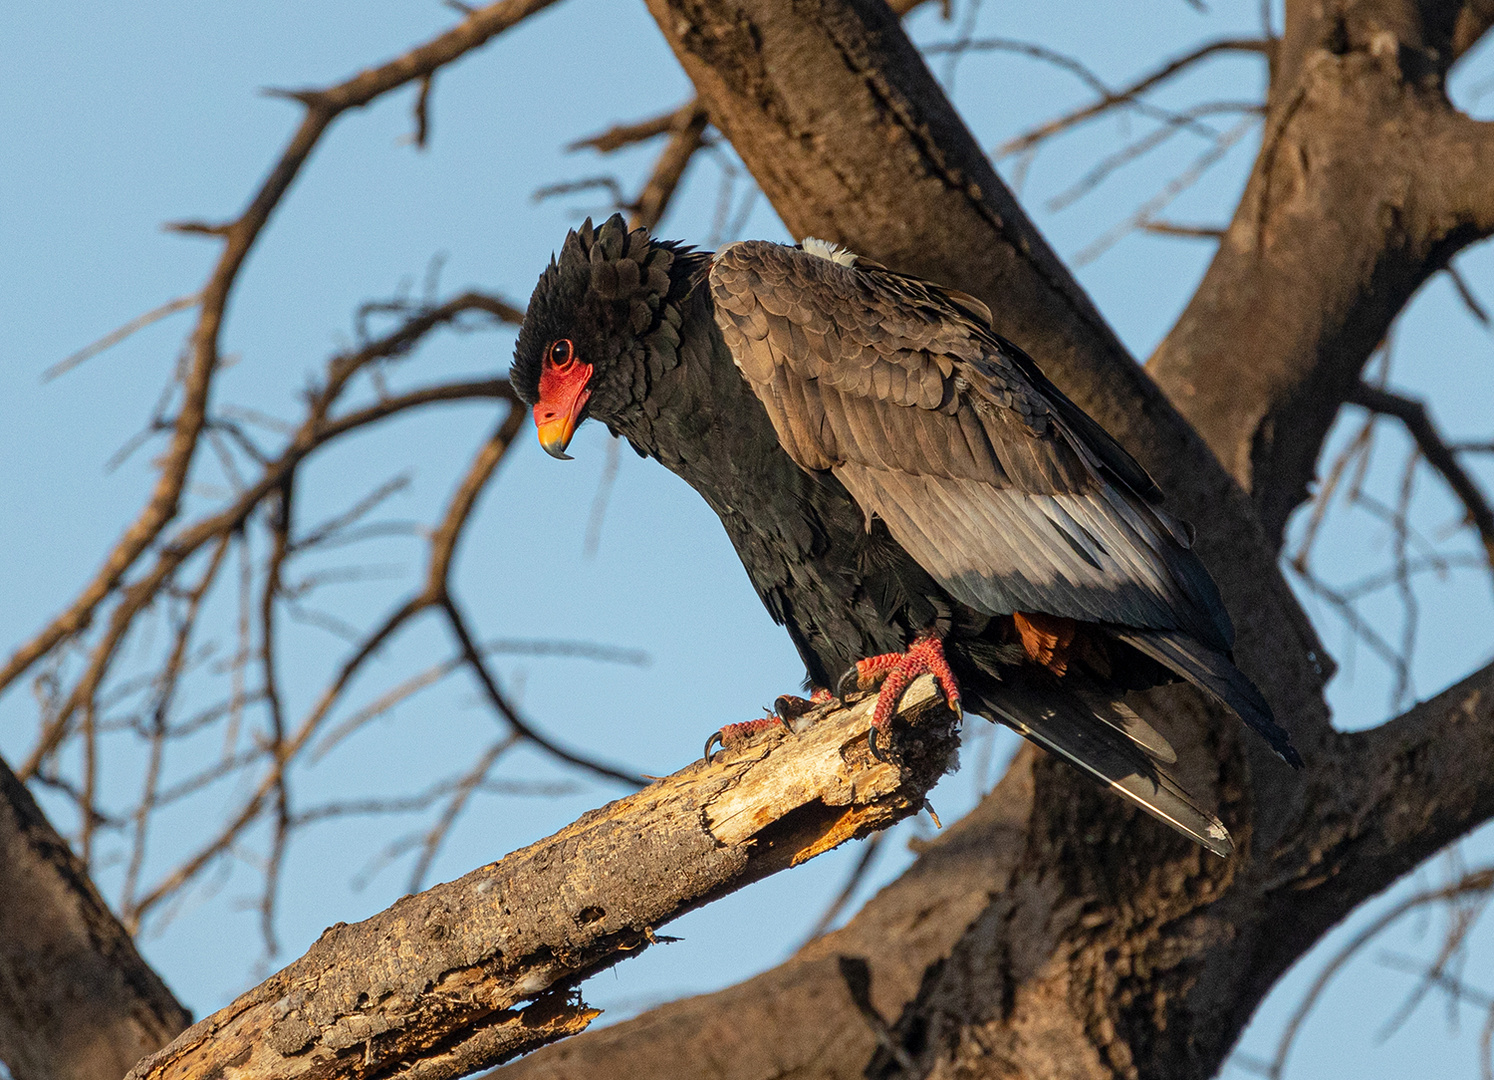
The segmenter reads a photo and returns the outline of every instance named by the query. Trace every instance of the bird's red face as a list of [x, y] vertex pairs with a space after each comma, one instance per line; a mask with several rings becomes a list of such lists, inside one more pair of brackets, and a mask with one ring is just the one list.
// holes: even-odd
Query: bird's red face
[[570, 460], [565, 451], [574, 433], [581, 412], [590, 396], [588, 385], [593, 373], [593, 365], [576, 360], [574, 344], [570, 339], [561, 338], [546, 346], [538, 387], [540, 397], [533, 409], [539, 440], [546, 452], [559, 459]]

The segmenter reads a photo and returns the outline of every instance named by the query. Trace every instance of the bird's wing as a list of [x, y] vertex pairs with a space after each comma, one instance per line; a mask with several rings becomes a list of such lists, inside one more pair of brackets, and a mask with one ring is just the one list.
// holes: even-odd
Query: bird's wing
[[735, 362], [765, 407], [784, 448], [804, 469], [833, 471], [867, 514], [881, 517], [894, 538], [960, 602], [991, 615], [1025, 611], [1160, 630], [1181, 630], [1222, 650], [1230, 646], [1232, 630], [1214, 584], [1190, 550], [1187, 528], [1159, 508], [1160, 495], [1145, 471], [1097, 425], [1047, 381], [1031, 360], [989, 328], [989, 313], [977, 300], [845, 255], [835, 258], [765, 242], [742, 242], [718, 251], [707, 276], [717, 323]]

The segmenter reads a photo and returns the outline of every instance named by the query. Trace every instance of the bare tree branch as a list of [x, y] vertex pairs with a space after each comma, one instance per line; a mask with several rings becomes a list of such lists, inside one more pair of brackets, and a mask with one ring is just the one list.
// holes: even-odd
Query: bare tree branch
[[1347, 400], [1379, 414], [1392, 416], [1401, 421], [1415, 441], [1427, 463], [1442, 476], [1464, 507], [1468, 520], [1478, 534], [1490, 566], [1494, 570], [1494, 511], [1484, 494], [1461, 464], [1434, 426], [1423, 403], [1360, 382], [1350, 393]]
[[876, 761], [865, 744], [872, 697], [851, 708], [831, 707], [798, 737], [770, 736], [709, 763], [699, 763], [586, 816], [557, 835], [397, 905], [362, 924], [331, 927], [306, 956], [193, 1028], [129, 1073], [130, 1080], [199, 1077], [229, 1066], [238, 1077], [372, 1076], [451, 1077], [495, 1064], [584, 1028], [597, 1013], [571, 996], [576, 982], [654, 943], [656, 929], [690, 908], [918, 812], [929, 787], [943, 774], [955, 746], [954, 723], [930, 677], [922, 677], [903, 698], [902, 766]]
[[40, 658], [88, 624], [98, 606], [175, 517], [207, 413], [208, 392], [219, 364], [218, 338], [229, 297], [242, 264], [275, 209], [327, 128], [345, 111], [363, 106], [391, 90], [429, 75], [545, 7], [554, 0], [499, 0], [469, 13], [459, 25], [398, 58], [325, 90], [294, 91], [287, 95], [304, 104], [307, 113], [268, 176], [239, 217], [229, 224], [209, 230], [225, 240], [224, 250], [200, 296], [200, 316], [191, 337], [190, 359], [182, 382], [181, 399], [155, 489], [141, 516], [126, 530], [93, 579], [61, 614], [15, 653], [0, 671], [1, 693]]
[[72, 370], [94, 356], [106, 351], [141, 330], [175, 313], [195, 307], [200, 299], [200, 294], [191, 294], [173, 299], [131, 320], [92, 343], [48, 368], [42, 375], [42, 381], [49, 381]]
[[630, 227], [653, 228], [662, 217], [669, 200], [678, 186], [692, 157], [701, 146], [708, 121], [705, 109], [696, 103], [689, 111], [682, 109], [675, 117], [668, 144], [656, 163], [654, 169], [635, 202], [635, 208], [630, 221]]
[[999, 158], [1021, 153], [1058, 134], [1121, 105], [1133, 104], [1139, 96], [1187, 70], [1200, 61], [1222, 53], [1237, 52], [1261, 54], [1269, 59], [1274, 49], [1274, 42], [1267, 39], [1231, 39], [1208, 42], [1172, 60], [1121, 89], [1112, 91], [1096, 80], [1090, 84], [1101, 93], [1099, 99], [1091, 104], [1057, 118], [1002, 144], [994, 151]]
[[[1367, 361], [1415, 290], [1465, 246], [1494, 232], [1494, 196], [1486, 179], [1494, 165], [1494, 125], [1472, 121], [1450, 106], [1443, 81], [1453, 58], [1441, 35], [1452, 21], [1446, 14], [1396, 2], [1395, 33], [1372, 3], [1353, 3], [1339, 15], [1294, 4], [1273, 71], [1265, 138], [1243, 198], [1200, 288], [1147, 365], [1237, 480], [1251, 492], [1267, 534], [1278, 539], [1289, 515], [1304, 500], [1324, 438]], [[1426, 77], [1413, 77], [1387, 59], [1402, 47], [1428, 57]], [[1243, 347], [1256, 358], [1247, 371], [1225, 371]], [[1377, 217], [1365, 208], [1395, 207]]]
[[693, 99], [683, 106], [642, 121], [616, 125], [601, 133], [575, 141], [567, 146], [568, 150], [592, 149], [604, 154], [641, 142], [682, 129], [700, 108], [697, 100]]

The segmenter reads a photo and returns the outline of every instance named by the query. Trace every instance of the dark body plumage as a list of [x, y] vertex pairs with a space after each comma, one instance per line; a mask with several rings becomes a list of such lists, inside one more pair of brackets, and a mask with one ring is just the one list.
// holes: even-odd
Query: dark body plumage
[[[810, 251], [762, 242], [735, 243], [712, 256], [628, 231], [616, 216], [600, 228], [574, 231], [537, 286], [519, 337], [511, 379], [522, 400], [536, 403], [547, 349], [563, 339], [593, 368], [584, 412], [688, 481], [718, 513], [763, 603], [789, 631], [814, 685], [829, 688], [859, 658], [903, 650], [920, 632], [939, 634], [970, 710], [1009, 723], [1218, 852], [1229, 850], [1227, 834], [1164, 775], [1172, 748], [1119, 700], [1126, 692], [1185, 677], [1221, 699], [1293, 762], [1297, 756], [1258, 692], [1228, 659], [1233, 633], [1213, 582], [1191, 551], [1188, 528], [1165, 513], [1152, 480], [1110, 437], [1049, 383], [1029, 357], [993, 332], [980, 302], [819, 244]], [[1016, 612], [1062, 617], [1079, 624], [1066, 664], [1035, 663], [1011, 616]]]

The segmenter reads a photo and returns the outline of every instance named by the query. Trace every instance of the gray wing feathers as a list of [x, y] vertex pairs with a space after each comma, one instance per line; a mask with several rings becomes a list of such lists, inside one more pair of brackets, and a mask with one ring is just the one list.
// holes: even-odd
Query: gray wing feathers
[[958, 599], [990, 615], [1031, 611], [1159, 629], [1178, 628], [1226, 650], [1232, 633], [1212, 581], [1188, 551], [1186, 530], [1145, 499], [1156, 495], [1150, 479], [1109, 437], [1047, 382], [1032, 361], [994, 337], [956, 296], [885, 271], [854, 269], [780, 245], [747, 241], [718, 251], [708, 276], [717, 322], [739, 369], [762, 401], [787, 452], [807, 470], [832, 469], [866, 513], [882, 517], [895, 538]]
[[1293, 767], [1301, 768], [1303, 763], [1299, 753], [1291, 744], [1289, 734], [1276, 723], [1269, 705], [1254, 685], [1225, 655], [1181, 634], [1121, 627], [1112, 630], [1116, 637], [1163, 664], [1224, 704], [1261, 735], [1281, 758]]
[[977, 481], [928, 476], [849, 462], [831, 468], [864, 510], [881, 516], [894, 538], [962, 603], [990, 615], [1033, 610], [1082, 620], [1167, 629], [1176, 626], [1180, 599], [1167, 559], [1148, 545], [1133, 516], [1110, 502], [1068, 494], [1046, 495], [992, 487]]

